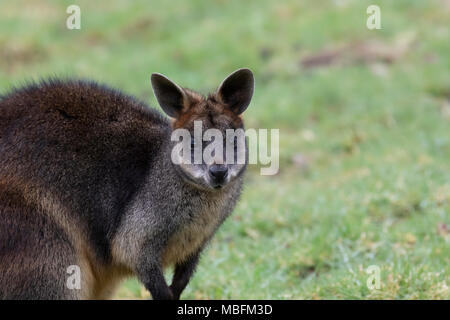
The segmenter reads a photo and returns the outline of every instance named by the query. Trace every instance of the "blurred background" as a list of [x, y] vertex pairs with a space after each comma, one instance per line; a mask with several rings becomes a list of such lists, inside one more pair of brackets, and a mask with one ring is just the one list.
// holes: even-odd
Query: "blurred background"
[[[245, 114], [247, 127], [280, 129], [280, 172], [275, 176], [260, 176], [258, 167], [250, 168], [241, 202], [206, 250], [194, 278], [182, 297], [193, 299], [422, 299], [449, 299], [450, 230], [450, 0], [414, 0], [376, 1], [381, 12], [381, 30], [368, 30], [366, 8], [375, 1], [353, 0], [302, 1], [298, 0], [274, 1], [263, 0], [161, 1], [84, 1], [16, 0], [0, 2], [0, 91], [4, 92], [27, 81], [52, 76], [91, 78], [122, 89], [158, 108], [148, 79], [153, 71], [163, 73], [179, 84], [206, 93], [215, 89], [225, 76], [239, 67], [250, 67], [256, 76], [256, 89], [253, 101]], [[119, 299], [149, 298], [148, 294], [135, 279], [128, 279], [115, 296]], [[68, 30], [66, 7], [75, 3], [81, 7], [81, 30]], [[367, 268], [374, 265], [380, 268], [381, 288], [369, 290]]]

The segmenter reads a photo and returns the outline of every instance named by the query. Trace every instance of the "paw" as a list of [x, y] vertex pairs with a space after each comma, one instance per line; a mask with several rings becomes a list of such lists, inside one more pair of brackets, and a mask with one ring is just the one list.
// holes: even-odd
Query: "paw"
[[175, 286], [171, 285], [169, 286], [171, 287], [169, 287], [173, 296], [172, 300], [180, 300], [181, 291], [176, 288]]
[[172, 290], [170, 287], [166, 287], [166, 289], [158, 291], [153, 294], [152, 295], [153, 300], [174, 300], [174, 293], [173, 295]]

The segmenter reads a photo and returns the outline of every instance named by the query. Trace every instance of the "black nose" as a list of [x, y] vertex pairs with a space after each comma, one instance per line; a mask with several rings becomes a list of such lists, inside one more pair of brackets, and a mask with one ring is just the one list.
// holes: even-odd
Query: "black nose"
[[218, 180], [222, 180], [226, 177], [228, 173], [228, 169], [227, 166], [223, 165], [220, 165], [214, 164], [210, 166], [209, 170], [210, 174], [214, 179]]

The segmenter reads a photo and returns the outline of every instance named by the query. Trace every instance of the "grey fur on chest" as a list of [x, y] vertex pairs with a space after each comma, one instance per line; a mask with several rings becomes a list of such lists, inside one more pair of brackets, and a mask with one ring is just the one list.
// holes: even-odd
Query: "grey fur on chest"
[[[188, 186], [184, 185], [174, 197], [173, 202], [174, 206], [169, 214], [173, 220], [169, 222], [174, 227], [168, 234], [167, 241], [162, 252], [161, 259], [163, 266], [168, 266], [183, 261], [191, 255], [203, 248], [214, 233], [231, 212], [239, 196], [241, 181], [237, 180], [225, 190], [216, 192], [203, 192], [196, 190], [190, 190]], [[165, 214], [160, 211], [159, 214]]]
[[161, 163], [157, 163], [134, 200], [127, 209], [125, 214], [119, 226], [113, 241], [113, 253], [117, 261], [131, 266], [138, 261], [144, 247], [151, 245], [155, 252], [159, 252], [162, 265], [166, 267], [181, 262], [200, 249], [207, 243], [217, 229], [232, 211], [239, 197], [242, 183], [242, 178], [237, 179], [223, 190], [215, 192], [208, 192], [193, 187], [181, 180], [177, 173], [160, 158]]
[[224, 197], [215, 197], [215, 199], [195, 198], [190, 201], [186, 201], [183, 206], [179, 206], [175, 213], [177, 216], [177, 224], [172, 232], [169, 236], [166, 244], [162, 253], [161, 259], [163, 266], [171, 265], [184, 260], [190, 255], [194, 253], [204, 245], [227, 215]]

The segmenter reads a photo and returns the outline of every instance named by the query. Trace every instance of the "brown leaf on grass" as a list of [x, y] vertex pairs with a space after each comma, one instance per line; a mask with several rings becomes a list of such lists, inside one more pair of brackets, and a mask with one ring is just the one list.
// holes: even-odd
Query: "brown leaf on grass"
[[44, 59], [46, 55], [42, 48], [33, 45], [28, 43], [16, 42], [9, 42], [0, 44], [0, 69], [9, 73], [13, 73], [17, 68], [22, 66], [38, 62]]
[[133, 36], [137, 34], [139, 34], [146, 31], [150, 29], [154, 23], [154, 19], [148, 16], [145, 16], [128, 25], [127, 25], [121, 30], [121, 34], [124, 36]]
[[104, 33], [96, 31], [89, 33], [84, 39], [87, 44], [91, 46], [96, 45], [98, 45], [106, 42], [106, 38]]
[[437, 224], [437, 234], [445, 238], [450, 235], [450, 231], [448, 227], [445, 223], [441, 222]]
[[405, 52], [405, 48], [402, 46], [392, 46], [388, 44], [384, 43], [380, 41], [372, 41], [366, 42], [356, 43], [350, 46], [348, 50], [349, 57], [350, 61], [349, 62], [350, 64], [355, 63], [368, 64], [378, 62], [389, 64], [399, 59]]
[[336, 64], [346, 65], [365, 64], [369, 65], [377, 63], [391, 64], [400, 59], [408, 52], [415, 40], [415, 33], [405, 33], [399, 35], [390, 43], [378, 40], [361, 41], [355, 42], [336, 48], [328, 48], [306, 56], [301, 59], [301, 65], [306, 69], [308, 69]]
[[330, 65], [335, 63], [342, 55], [343, 51], [343, 49], [335, 49], [327, 50], [328, 49], [309, 55], [303, 58], [301, 61], [302, 66], [307, 69]]

